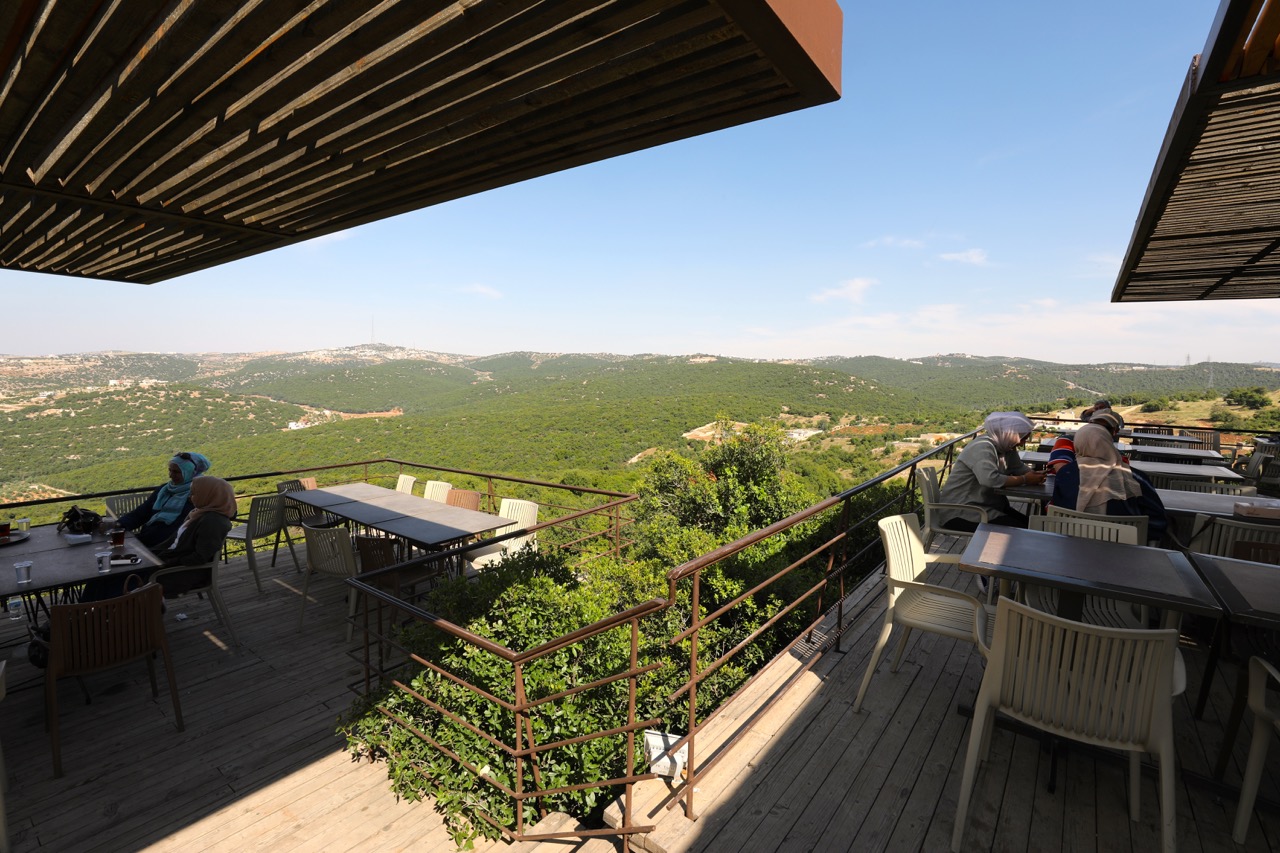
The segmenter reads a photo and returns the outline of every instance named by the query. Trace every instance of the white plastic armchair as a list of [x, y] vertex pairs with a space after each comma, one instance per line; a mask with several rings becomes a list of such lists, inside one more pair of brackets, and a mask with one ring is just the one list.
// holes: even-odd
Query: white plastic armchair
[[[536, 533], [530, 533], [469, 551], [464, 555], [473, 568], [484, 568], [501, 560], [506, 553], [514, 553], [526, 547], [537, 548]], [[512, 519], [512, 523], [495, 530], [490, 536], [496, 536], [517, 530], [536, 526], [539, 507], [537, 503], [531, 501], [507, 498], [502, 498], [498, 515], [504, 518]]]
[[1170, 687], [1178, 630], [1134, 630], [1090, 626], [1043, 613], [1006, 597], [999, 600], [989, 658], [975, 703], [951, 843], [953, 853], [960, 851], [979, 762], [987, 756], [996, 711], [1028, 726], [1080, 742], [1129, 752], [1129, 805], [1131, 821], [1140, 820], [1140, 754], [1153, 753], [1158, 757], [1162, 840], [1165, 853], [1176, 850], [1175, 765]]
[[143, 505], [149, 497], [149, 493], [135, 493], [123, 495], [115, 495], [104, 498], [104, 502], [109, 515], [117, 519]]
[[453, 488], [449, 482], [440, 480], [430, 480], [424, 482], [424, 489], [423, 498], [445, 504], [449, 491]]
[[396, 491], [411, 494], [417, 481], [416, 477], [404, 474], [400, 474], [397, 480]]
[[1253, 733], [1241, 787], [1240, 797], [1233, 829], [1233, 839], [1238, 844], [1244, 844], [1251, 815], [1258, 791], [1270, 739], [1273, 734], [1280, 734], [1280, 711], [1267, 707], [1266, 692], [1272, 681], [1280, 687], [1280, 674], [1274, 666], [1256, 655], [1249, 660], [1248, 691], [1248, 705], [1254, 716]]
[[[302, 630], [310, 581], [313, 574], [320, 574], [344, 580], [355, 576], [358, 572], [356, 557], [348, 530], [340, 527], [320, 528], [304, 526], [307, 558], [299, 615], [298, 630]], [[356, 607], [356, 589], [348, 588], [348, 619], [346, 635], [347, 642], [351, 642], [353, 634], [353, 623]]]
[[916, 475], [920, 485], [922, 506], [924, 516], [923, 539], [923, 547], [927, 550], [936, 534], [942, 534], [968, 538], [972, 536], [972, 532], [955, 530], [943, 527], [938, 519], [938, 510], [955, 510], [964, 512], [967, 517], [975, 517], [978, 522], [985, 523], [990, 521], [989, 514], [985, 508], [967, 504], [943, 503], [940, 499], [940, 489], [935, 469], [921, 466], [917, 468]]
[[1235, 519], [1196, 514], [1192, 528], [1193, 536], [1188, 550], [1200, 553], [1228, 557], [1232, 556], [1237, 542], [1250, 542], [1274, 544], [1280, 543], [1280, 526], [1272, 524], [1244, 522]]
[[925, 583], [920, 579], [933, 565], [958, 563], [960, 555], [950, 554], [933, 555], [924, 553], [918, 518], [914, 513], [881, 519], [878, 523], [886, 560], [884, 576], [887, 594], [885, 620], [870, 659], [853, 707], [855, 713], [859, 711], [868, 688], [895, 626], [906, 628], [900, 640], [892, 668], [894, 672], [898, 670], [912, 631], [917, 629], [975, 643], [989, 630], [986, 608], [976, 597], [948, 588]]
[[[1145, 544], [1149, 541], [1148, 532], [1150, 517], [1145, 515], [1121, 516], [1084, 512], [1057, 506], [1050, 505], [1047, 509], [1045, 514], [1050, 517], [1069, 518], [1089, 521], [1132, 526], [1137, 530], [1137, 542], [1132, 544]], [[1055, 528], [1055, 532], [1068, 532], [1064, 530], [1060, 531]]]

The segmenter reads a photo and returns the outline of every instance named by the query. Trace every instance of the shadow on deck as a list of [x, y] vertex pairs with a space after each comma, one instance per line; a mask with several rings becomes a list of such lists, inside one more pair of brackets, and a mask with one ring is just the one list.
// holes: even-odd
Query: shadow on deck
[[226, 851], [230, 850], [456, 850], [431, 804], [399, 802], [391, 792], [384, 765], [354, 762], [334, 729], [355, 696], [346, 687], [361, 677], [361, 667], [347, 655], [344, 626], [346, 586], [335, 579], [313, 578], [303, 632], [297, 630], [302, 578], [282, 546], [276, 568], [261, 568], [264, 593], [258, 594], [243, 558], [235, 559], [223, 570], [223, 592], [242, 646], [238, 655], [207, 601], [191, 596], [168, 601], [165, 620], [175, 663], [186, 730], [176, 731], [162, 672], [160, 697], [153, 700], [142, 661], [85, 679], [94, 698], [86, 707], [75, 679], [59, 680], [64, 777], [55, 780], [44, 722], [43, 672], [27, 663], [25, 622], [0, 620], [0, 639], [8, 664], [8, 694], [0, 706], [0, 731], [8, 774], [7, 809], [13, 851], [141, 850]]

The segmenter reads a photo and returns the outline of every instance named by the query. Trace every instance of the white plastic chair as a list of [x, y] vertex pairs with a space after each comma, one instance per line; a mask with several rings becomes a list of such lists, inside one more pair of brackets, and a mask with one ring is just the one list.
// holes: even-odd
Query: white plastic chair
[[239, 541], [244, 543], [248, 565], [253, 574], [258, 591], [262, 592], [254, 544], [256, 540], [274, 536], [272, 556], [272, 565], [274, 566], [281, 536], [285, 538], [295, 565], [299, 565], [284, 511], [285, 493], [252, 497], [248, 518], [246, 524], [236, 526], [227, 535], [227, 541]]
[[988, 663], [975, 703], [951, 843], [953, 853], [960, 851], [979, 762], [986, 759], [995, 712], [1051, 734], [1098, 746], [1129, 751], [1129, 818], [1140, 820], [1140, 753], [1155, 753], [1159, 760], [1162, 840], [1165, 853], [1176, 850], [1175, 761], [1172, 722], [1171, 680], [1178, 633], [1176, 629], [1134, 630], [1090, 626], [1060, 618], [1017, 603], [1006, 597], [999, 600]]
[[[320, 574], [344, 580], [355, 576], [358, 572], [355, 554], [348, 530], [340, 527], [320, 528], [304, 526], [307, 559], [301, 600], [298, 629], [302, 631], [310, 579], [313, 574]], [[356, 589], [348, 588], [348, 618], [346, 636], [347, 642], [351, 642], [353, 634], [353, 623], [356, 607]]]
[[1280, 543], [1280, 525], [1239, 521], [1235, 519], [1196, 514], [1192, 528], [1194, 534], [1188, 550], [1217, 556], [1232, 557], [1236, 542], [1253, 542], [1273, 544]]
[[[536, 532], [468, 551], [464, 556], [473, 569], [485, 568], [498, 562], [508, 553], [515, 553], [527, 546], [536, 549]], [[537, 503], [531, 501], [507, 498], [503, 498], [500, 503], [498, 516], [505, 518], [512, 519], [512, 523], [493, 531], [489, 536], [497, 536], [520, 529], [525, 529], [536, 525], [539, 507]]]
[[912, 631], [917, 629], [975, 643], [988, 630], [987, 609], [976, 597], [948, 588], [925, 583], [919, 579], [934, 565], [959, 563], [959, 554], [925, 554], [923, 547], [918, 518], [914, 513], [881, 519], [878, 524], [885, 553], [885, 576], [887, 601], [884, 624], [871, 656], [853, 707], [855, 713], [860, 710], [864, 697], [896, 624], [906, 629], [899, 643], [892, 670], [898, 670]]
[[424, 482], [424, 491], [423, 498], [445, 504], [449, 491], [453, 488], [449, 482], [440, 480], [430, 480]]
[[400, 474], [397, 480], [396, 491], [411, 494], [416, 483], [416, 477], [404, 474]]
[[976, 520], [982, 523], [990, 522], [989, 513], [985, 508], [966, 504], [943, 503], [940, 499], [940, 489], [935, 469], [921, 466], [917, 468], [916, 473], [920, 487], [922, 507], [924, 516], [923, 535], [923, 547], [927, 551], [936, 535], [940, 534], [971, 538], [973, 532], [953, 530], [943, 527], [937, 517], [937, 511], [941, 509], [962, 511], [969, 515], [976, 516]]
[[1083, 512], [1058, 506], [1050, 505], [1046, 511], [1046, 515], [1053, 517], [1081, 519], [1081, 520], [1133, 526], [1137, 531], [1137, 542], [1131, 544], [1145, 544], [1149, 541], [1148, 532], [1150, 517], [1145, 515], [1121, 516]]
[[1280, 733], [1280, 712], [1267, 706], [1266, 693], [1270, 680], [1280, 684], [1280, 674], [1275, 667], [1256, 655], [1249, 660], [1248, 705], [1254, 717], [1252, 738], [1245, 770], [1243, 776], [1239, 801], [1233, 829], [1233, 839], [1238, 844], [1244, 844], [1250, 817], [1256, 798], [1271, 735]]
[[146, 493], [136, 493], [124, 495], [115, 495], [104, 498], [104, 502], [108, 513], [111, 517], [117, 519], [143, 505], [150, 495]]
[[[166, 599], [175, 598], [188, 593], [207, 593], [217, 621], [225, 626], [234, 646], [238, 647], [239, 643], [218, 583], [218, 568], [216, 561], [194, 566], [175, 566], [162, 568], [152, 573], [150, 580], [161, 585]], [[166, 578], [170, 579], [170, 586], [165, 585]], [[176, 591], [180, 584], [180, 591]]]
[[1217, 494], [1243, 496], [1250, 496], [1257, 495], [1257, 486], [1195, 480], [1173, 480], [1168, 483], [1170, 489], [1179, 491], [1212, 494]]

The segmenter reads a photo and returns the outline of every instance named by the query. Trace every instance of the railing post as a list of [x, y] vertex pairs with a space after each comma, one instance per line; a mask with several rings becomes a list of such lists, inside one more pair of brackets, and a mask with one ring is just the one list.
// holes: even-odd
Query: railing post
[[[638, 681], [638, 673], [639, 617], [631, 619], [631, 638], [630, 661], [631, 675], [628, 680], [627, 753], [626, 775], [629, 780], [635, 775], [635, 732], [633, 726], [636, 721], [636, 712]], [[623, 830], [632, 827], [632, 802], [634, 782], [629, 781], [625, 784], [623, 803]], [[630, 835], [626, 833], [623, 837], [624, 843], [624, 851], [630, 852]]]
[[691, 606], [691, 619], [694, 630], [690, 636], [690, 680], [689, 703], [689, 737], [687, 748], [685, 814], [688, 819], [695, 819], [694, 801], [695, 783], [697, 779], [695, 754], [697, 726], [698, 656], [698, 641], [701, 624], [700, 607], [700, 580], [701, 570], [697, 569], [693, 574]]
[[516, 822], [516, 839], [522, 839], [524, 834], [523, 817], [523, 760], [519, 753], [523, 750], [523, 730], [525, 697], [524, 695], [521, 663], [514, 662], [513, 693], [516, 706], [514, 712], [515, 733], [514, 746], [515, 755], [514, 782]]

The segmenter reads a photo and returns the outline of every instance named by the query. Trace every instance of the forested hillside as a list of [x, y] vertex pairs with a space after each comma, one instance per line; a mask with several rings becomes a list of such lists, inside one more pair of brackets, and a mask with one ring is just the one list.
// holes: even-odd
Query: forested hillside
[[[1247, 365], [1218, 364], [1173, 368], [1120, 365], [1064, 365], [1005, 357], [936, 356], [909, 361], [873, 357], [831, 358], [805, 363], [770, 363], [702, 356], [507, 353], [481, 357], [455, 356], [374, 345], [314, 353], [177, 356], [134, 354], [95, 354], [35, 359], [0, 358], [0, 481], [0, 485], [94, 491], [160, 481], [164, 461], [175, 449], [201, 450], [215, 459], [215, 473], [233, 475], [391, 456], [427, 463], [625, 489], [635, 475], [630, 460], [651, 449], [688, 447], [684, 433], [724, 416], [742, 422], [773, 421], [787, 426], [846, 427], [799, 446], [793, 466], [828, 491], [859, 480], [908, 448], [893, 448], [893, 439], [928, 432], [963, 432], [993, 409], [1047, 406], [1101, 394], [1212, 400], [1218, 395], [1207, 387], [1277, 389], [1280, 372]], [[304, 407], [368, 416], [288, 432], [287, 422], [303, 420]], [[1276, 406], [1227, 413], [1274, 420]]]
[[1090, 398], [1105, 395], [1164, 396], [1189, 389], [1199, 392], [1257, 386], [1272, 390], [1280, 389], [1280, 372], [1270, 367], [1230, 363], [1204, 363], [1181, 367], [1121, 364], [1067, 365], [1017, 358], [954, 355], [927, 357], [908, 361], [876, 357], [831, 358], [815, 360], [817, 364], [908, 391], [944, 407], [1014, 408], [1044, 401]]

